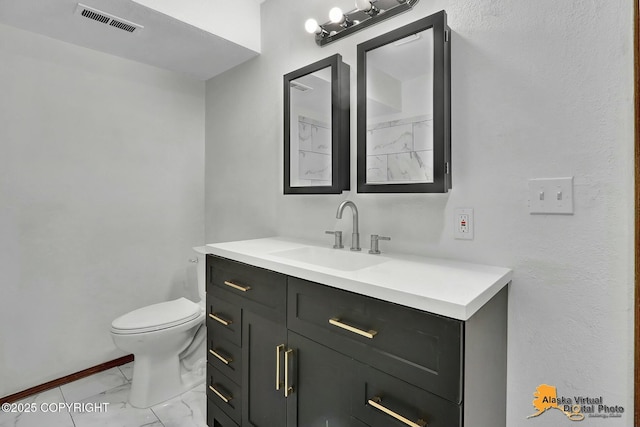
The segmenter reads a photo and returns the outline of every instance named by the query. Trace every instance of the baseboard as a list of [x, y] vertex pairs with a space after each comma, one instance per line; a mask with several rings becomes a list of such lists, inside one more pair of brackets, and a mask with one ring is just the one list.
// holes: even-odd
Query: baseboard
[[0, 404], [15, 402], [25, 398], [62, 385], [72, 382], [99, 372], [107, 370], [133, 361], [134, 357], [130, 354], [83, 370], [66, 376], [25, 390], [17, 393], [0, 398]]

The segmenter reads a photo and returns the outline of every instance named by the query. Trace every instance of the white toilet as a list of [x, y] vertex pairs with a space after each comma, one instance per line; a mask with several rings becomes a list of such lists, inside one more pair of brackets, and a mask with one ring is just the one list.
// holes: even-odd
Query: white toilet
[[206, 247], [194, 247], [197, 257], [199, 303], [195, 303], [185, 298], [155, 304], [135, 310], [117, 318], [112, 322], [111, 335], [116, 346], [122, 350], [134, 354], [133, 376], [129, 401], [133, 407], [144, 408], [152, 406], [176, 396], [204, 382], [206, 362], [205, 337], [205, 303]]

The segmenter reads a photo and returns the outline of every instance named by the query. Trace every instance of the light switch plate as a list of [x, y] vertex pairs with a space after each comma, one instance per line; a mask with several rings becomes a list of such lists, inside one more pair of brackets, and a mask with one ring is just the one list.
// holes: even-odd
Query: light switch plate
[[561, 178], [541, 178], [529, 180], [529, 206], [530, 214], [573, 214], [573, 177], [563, 177]]

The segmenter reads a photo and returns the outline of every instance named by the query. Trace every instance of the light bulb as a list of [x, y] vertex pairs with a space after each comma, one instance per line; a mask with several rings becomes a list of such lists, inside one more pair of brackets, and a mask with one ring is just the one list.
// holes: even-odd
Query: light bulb
[[339, 23], [343, 20], [343, 16], [344, 16], [342, 11], [339, 7], [335, 7], [330, 10], [329, 15], [331, 22], [335, 23]]
[[307, 32], [312, 34], [315, 33], [317, 34], [319, 32], [319, 28], [318, 24], [316, 20], [312, 18], [309, 18], [305, 23], [305, 29]]
[[355, 5], [357, 9], [365, 12], [370, 10], [372, 7], [371, 1], [367, 0], [355, 0]]

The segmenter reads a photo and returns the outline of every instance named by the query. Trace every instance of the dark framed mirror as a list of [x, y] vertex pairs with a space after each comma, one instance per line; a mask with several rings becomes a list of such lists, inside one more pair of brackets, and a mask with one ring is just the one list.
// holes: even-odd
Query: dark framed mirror
[[450, 88], [450, 30], [447, 25], [445, 12], [441, 11], [358, 45], [357, 50], [358, 105], [357, 118], [357, 190], [361, 193], [402, 193], [411, 192], [446, 193], [451, 187]]
[[324, 59], [284, 75], [284, 194], [338, 194], [350, 188], [349, 157], [350, 149], [349, 114], [349, 66], [342, 61], [342, 57], [337, 54]]

